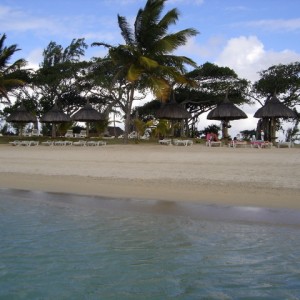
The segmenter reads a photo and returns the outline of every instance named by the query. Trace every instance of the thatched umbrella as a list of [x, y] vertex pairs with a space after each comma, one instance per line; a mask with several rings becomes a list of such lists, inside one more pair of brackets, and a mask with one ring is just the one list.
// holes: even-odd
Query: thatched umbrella
[[56, 136], [56, 124], [62, 123], [71, 122], [71, 119], [69, 115], [65, 114], [62, 110], [58, 108], [57, 103], [55, 103], [55, 104], [51, 109], [51, 110], [46, 113], [41, 117], [40, 121], [43, 123], [52, 123], [52, 137], [55, 138]]
[[92, 105], [87, 100], [87, 104], [73, 115], [72, 118], [75, 122], [76, 121], [86, 122], [86, 125], [87, 137], [89, 137], [89, 122], [94, 122], [102, 120], [104, 120], [104, 116], [92, 107]]
[[[192, 115], [185, 109], [179, 104], [175, 101], [174, 93], [171, 93], [171, 95], [170, 99], [167, 103], [163, 103], [156, 113], [156, 117], [160, 119], [164, 119], [171, 120], [172, 126], [172, 132], [173, 130], [173, 122], [177, 120], [182, 120], [187, 119], [192, 117]], [[173, 136], [173, 131], [172, 134]]]
[[275, 123], [276, 125], [276, 119], [281, 118], [294, 118], [296, 117], [296, 113], [292, 110], [283, 104], [276, 96], [276, 94], [274, 94], [270, 99], [270, 97], [266, 100], [265, 105], [258, 109], [254, 115], [255, 118], [260, 118], [264, 120], [269, 124], [268, 137], [273, 141], [276, 139], [275, 134], [276, 128]]
[[174, 95], [172, 95], [167, 103], [163, 103], [156, 113], [156, 117], [160, 119], [177, 120], [187, 119], [192, 117], [190, 113], [186, 110], [179, 104], [175, 101]]
[[16, 123], [20, 124], [19, 125], [19, 135], [22, 136], [22, 129], [25, 123], [31, 123], [37, 122], [37, 118], [31, 113], [27, 111], [22, 102], [21, 105], [9, 116], [8, 116], [6, 120], [9, 122]]
[[229, 122], [233, 120], [236, 120], [248, 118], [246, 114], [232, 103], [229, 101], [227, 93], [226, 94], [225, 98], [222, 103], [218, 104], [216, 108], [210, 111], [207, 116], [207, 119], [212, 120], [218, 120], [222, 121], [223, 126], [222, 127], [222, 135], [226, 143], [228, 138], [228, 134]]

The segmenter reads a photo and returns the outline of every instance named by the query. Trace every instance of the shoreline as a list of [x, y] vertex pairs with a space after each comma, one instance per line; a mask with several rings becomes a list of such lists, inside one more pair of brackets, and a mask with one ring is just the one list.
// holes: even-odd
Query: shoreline
[[205, 204], [215, 204], [254, 207], [285, 208], [300, 210], [300, 189], [299, 185], [300, 171], [300, 149], [248, 149], [210, 148], [197, 145], [190, 147], [185, 147], [150, 145], [109, 145], [105, 147], [53, 148], [40, 146], [34, 147], [15, 147], [3, 145], [0, 148], [0, 188], [62, 193], [123, 199], [159, 200]]

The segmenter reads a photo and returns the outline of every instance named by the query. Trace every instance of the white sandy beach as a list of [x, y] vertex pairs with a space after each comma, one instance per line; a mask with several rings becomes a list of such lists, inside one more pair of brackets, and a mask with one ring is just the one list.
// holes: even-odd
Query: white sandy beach
[[8, 145], [0, 145], [0, 188], [7, 188], [91, 195], [119, 198], [152, 199], [249, 206], [256, 206], [300, 209], [300, 148], [287, 148], [257, 149], [247, 148], [235, 149], [224, 147], [209, 148], [198, 144], [188, 147], [180, 146], [138, 145], [110, 145], [99, 147], [76, 147], [72, 146], [60, 147], [39, 146], [35, 147], [15, 147]]

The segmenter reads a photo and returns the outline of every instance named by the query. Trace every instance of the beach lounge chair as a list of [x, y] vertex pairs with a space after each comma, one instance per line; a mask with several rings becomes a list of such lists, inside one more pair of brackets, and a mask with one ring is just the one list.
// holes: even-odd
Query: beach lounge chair
[[252, 140], [251, 143], [250, 142], [252, 148], [260, 148], [258, 149], [265, 148], [272, 148], [273, 145], [272, 142], [260, 140]]
[[47, 146], [53, 146], [54, 142], [55, 141], [45, 141], [41, 143], [42, 145]]
[[278, 142], [277, 147], [279, 148], [284, 147], [288, 147], [289, 148], [294, 147], [294, 143], [290, 141], [289, 142], [285, 142], [281, 141], [282, 142]]
[[38, 129], [33, 129], [31, 135], [34, 136], [41, 136], [43, 135], [39, 133]]
[[173, 144], [177, 146], [191, 146], [193, 145], [193, 141], [191, 140], [181, 140], [175, 139], [174, 141], [173, 139]]
[[79, 134], [79, 137], [82, 138], [86, 138], [87, 136], [86, 130], [81, 130]]
[[128, 134], [128, 138], [131, 139], [137, 138], [138, 136], [136, 131], [132, 131], [132, 132]]
[[218, 138], [216, 134], [212, 133], [208, 133], [206, 137], [206, 146], [211, 147], [220, 147], [222, 146], [222, 142], [218, 140]]
[[39, 144], [39, 142], [37, 141], [21, 141], [20, 145], [23, 146], [38, 146]]
[[86, 146], [86, 144], [87, 142], [83, 140], [80, 140], [76, 142], [73, 142], [73, 145], [76, 146]]
[[88, 141], [87, 143], [86, 141], [86, 146], [105, 146], [106, 144], [106, 142], [104, 141]]
[[10, 145], [15, 146], [20, 146], [21, 142], [20, 140], [14, 140], [16, 141], [9, 142]]
[[234, 147], [232, 148], [243, 147], [247, 147], [249, 146], [247, 142], [247, 141], [231, 140], [229, 144], [228, 142], [228, 147]]
[[172, 145], [172, 140], [170, 139], [164, 139], [157, 141], [160, 143], [158, 144], [165, 145]]
[[74, 135], [73, 134], [73, 130], [67, 130], [67, 133], [66, 131], [65, 137], [73, 137]]

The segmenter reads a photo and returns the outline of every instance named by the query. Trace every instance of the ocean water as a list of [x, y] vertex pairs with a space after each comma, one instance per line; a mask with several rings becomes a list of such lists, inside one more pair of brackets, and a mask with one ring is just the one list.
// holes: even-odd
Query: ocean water
[[0, 190], [0, 299], [167, 299], [300, 299], [300, 213], [287, 210], [274, 210], [259, 208], [223, 207], [211, 205], [189, 205], [171, 202], [106, 199], [22, 191]]

